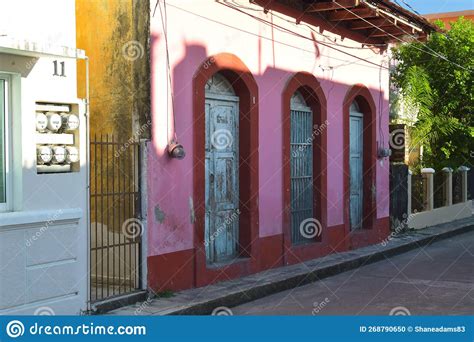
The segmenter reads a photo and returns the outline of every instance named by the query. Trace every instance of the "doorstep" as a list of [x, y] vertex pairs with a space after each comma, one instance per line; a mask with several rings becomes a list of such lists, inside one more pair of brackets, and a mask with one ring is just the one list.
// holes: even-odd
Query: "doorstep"
[[373, 245], [355, 250], [329, 255], [294, 265], [271, 269], [248, 276], [203, 287], [181, 291], [169, 298], [155, 298], [110, 311], [106, 315], [209, 315], [216, 307], [232, 307], [276, 293], [300, 286], [381, 260], [417, 248], [428, 245], [434, 242], [474, 230], [474, 216], [416, 231], [412, 230], [379, 244]]

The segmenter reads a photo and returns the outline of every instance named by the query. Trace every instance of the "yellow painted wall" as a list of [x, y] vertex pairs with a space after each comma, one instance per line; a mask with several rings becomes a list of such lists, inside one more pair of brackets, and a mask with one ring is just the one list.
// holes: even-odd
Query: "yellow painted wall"
[[[148, 57], [149, 7], [148, 1], [138, 0], [76, 0], [76, 13], [77, 47], [85, 50], [90, 62], [90, 114], [91, 140], [97, 134], [113, 134], [126, 141], [135, 133], [146, 137], [149, 129], [139, 129], [146, 123], [149, 116], [149, 74]], [[85, 97], [85, 64], [81, 62], [78, 71], [78, 78], [79, 96]]]
[[[136, 167], [141, 160], [136, 148], [129, 143], [141, 138], [150, 138], [150, 109], [149, 26], [149, 2], [145, 0], [76, 0], [76, 29], [77, 47], [85, 50], [89, 59], [90, 75], [90, 168], [91, 172], [90, 193], [91, 246], [92, 278], [101, 282], [104, 275], [99, 255], [94, 251], [96, 246], [108, 246], [115, 241], [115, 235], [124, 231], [124, 222], [136, 216], [137, 210], [135, 205], [138, 195], [119, 196], [114, 194], [137, 192], [138, 179]], [[85, 63], [81, 61], [78, 64], [78, 97], [85, 97]], [[121, 142], [113, 145], [94, 144], [95, 141], [107, 140]], [[133, 269], [135, 265], [134, 261], [124, 262], [123, 266]], [[116, 253], [117, 250], [105, 249], [105, 253]], [[102, 299], [102, 293], [91, 300]], [[124, 283], [127, 279], [114, 279]], [[107, 272], [111, 265], [105, 265]], [[98, 289], [92, 291], [97, 294]], [[107, 273], [105, 277], [111, 276]]]

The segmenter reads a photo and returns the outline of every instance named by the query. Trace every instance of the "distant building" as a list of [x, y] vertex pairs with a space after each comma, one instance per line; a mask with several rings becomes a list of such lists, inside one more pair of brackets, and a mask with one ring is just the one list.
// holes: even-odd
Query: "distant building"
[[466, 10], [462, 11], [448, 12], [443, 13], [439, 13], [425, 14], [424, 17], [433, 22], [440, 20], [445, 24], [446, 29], [450, 29], [450, 23], [455, 22], [460, 17], [464, 17], [465, 19], [474, 20], [474, 10]]

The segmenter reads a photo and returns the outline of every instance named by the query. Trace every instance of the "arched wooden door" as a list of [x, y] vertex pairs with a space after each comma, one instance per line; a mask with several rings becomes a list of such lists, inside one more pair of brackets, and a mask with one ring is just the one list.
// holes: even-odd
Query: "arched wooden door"
[[239, 163], [239, 97], [236, 96], [231, 84], [223, 75], [217, 73], [209, 79], [206, 85], [205, 114], [206, 139], [205, 170], [205, 201], [206, 205], [205, 228], [206, 259], [208, 263], [226, 262], [237, 256], [239, 239]]
[[355, 101], [351, 104], [350, 111], [350, 135], [349, 157], [350, 177], [350, 223], [351, 229], [358, 229], [362, 228], [363, 216], [363, 190], [364, 186], [363, 181], [364, 174], [363, 172], [364, 130], [363, 114], [360, 110], [358, 105]]
[[314, 196], [313, 189], [313, 114], [311, 109], [306, 103], [302, 94], [298, 91], [291, 97], [290, 108], [291, 129], [290, 138], [291, 161], [290, 164], [290, 192], [291, 214], [291, 225], [292, 243], [296, 244], [310, 241], [310, 239], [302, 234], [302, 225], [309, 219], [314, 219], [313, 206], [313, 200]]

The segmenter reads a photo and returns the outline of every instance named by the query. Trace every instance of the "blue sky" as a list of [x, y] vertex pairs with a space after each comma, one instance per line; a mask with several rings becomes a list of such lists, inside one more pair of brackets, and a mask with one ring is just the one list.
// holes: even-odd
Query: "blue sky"
[[450, 12], [455, 11], [470, 10], [474, 10], [474, 0], [402, 0], [392, 0], [397, 3], [398, 3], [407, 7], [404, 2], [410, 5], [417, 11], [421, 14], [435, 13]]

